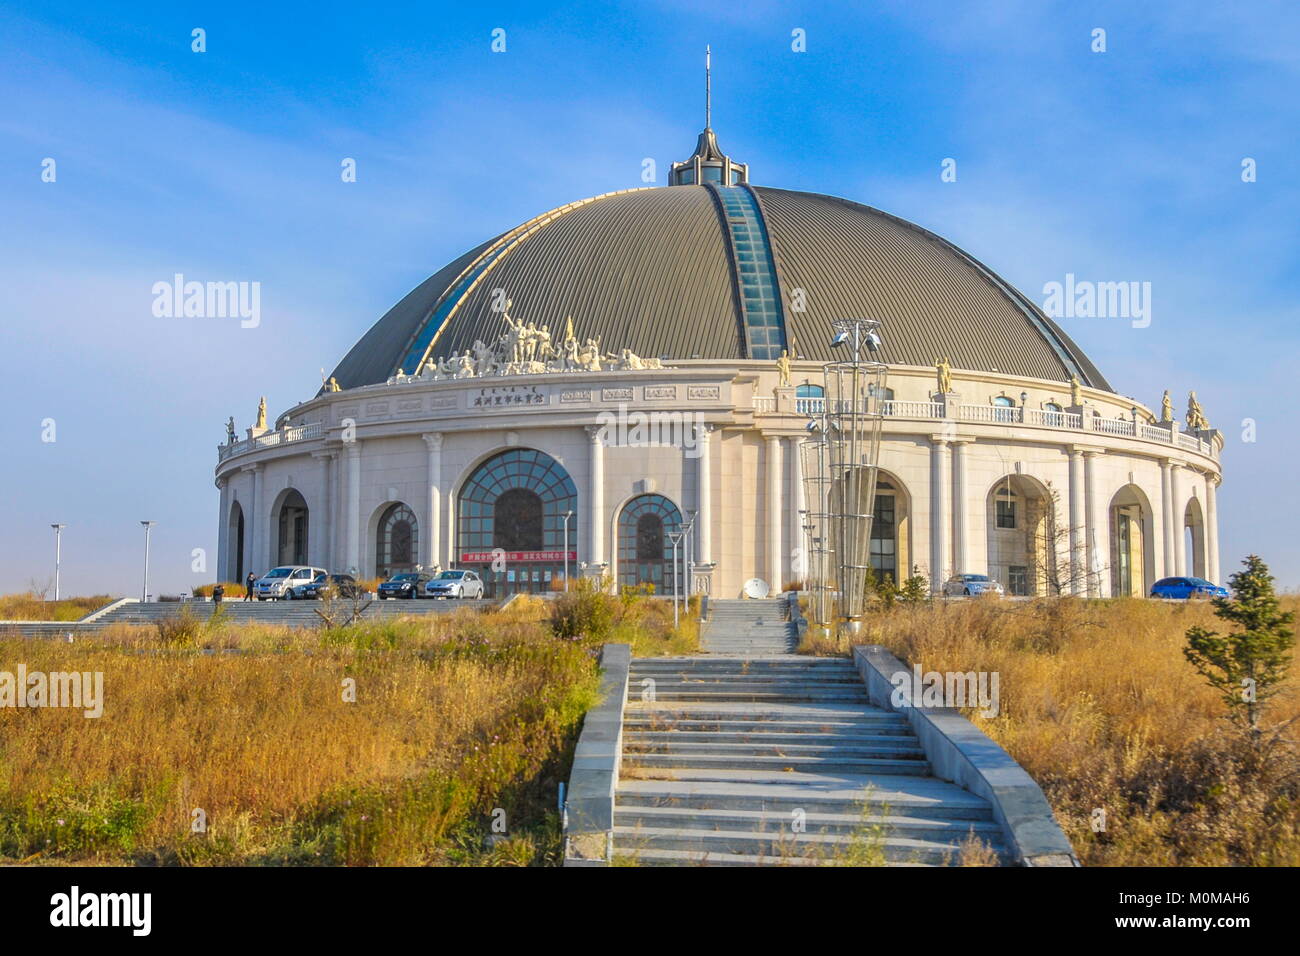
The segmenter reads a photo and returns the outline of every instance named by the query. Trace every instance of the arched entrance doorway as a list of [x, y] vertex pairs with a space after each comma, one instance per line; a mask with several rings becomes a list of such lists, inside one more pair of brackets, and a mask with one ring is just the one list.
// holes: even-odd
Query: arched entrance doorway
[[[674, 594], [674, 571], [672, 561], [672, 548], [667, 535], [680, 530], [682, 523], [680, 511], [672, 501], [660, 494], [644, 494], [631, 499], [621, 511], [618, 523], [618, 582], [620, 586], [633, 587], [652, 583], [656, 593]], [[682, 545], [679, 543], [676, 588], [684, 591], [686, 570], [682, 562]]]
[[870, 559], [876, 581], [883, 583], [887, 577], [896, 584], [907, 578], [910, 573], [908, 538], [910, 523], [910, 506], [906, 489], [894, 475], [881, 471], [877, 477], [874, 515], [871, 530]]
[[227, 566], [223, 580], [238, 583], [242, 585], [245, 573], [245, 525], [242, 507], [237, 501], [232, 503], [228, 519], [227, 550]]
[[1033, 596], [1055, 593], [1058, 589], [1056, 548], [1052, 545], [1058, 528], [1053, 503], [1046, 487], [1036, 480], [1024, 475], [1005, 475], [993, 485], [987, 497], [987, 544], [988, 574], [1003, 585], [1008, 595]]
[[1183, 529], [1184, 567], [1187, 573], [1195, 577], [1206, 578], [1206, 553], [1205, 528], [1201, 506], [1198, 498], [1191, 498], [1184, 511]]
[[1110, 576], [1112, 596], [1144, 596], [1154, 577], [1154, 555], [1150, 546], [1152, 509], [1144, 493], [1135, 485], [1129, 484], [1120, 489], [1112, 498], [1108, 511], [1110, 542]]
[[290, 489], [282, 494], [277, 513], [277, 543], [275, 565], [300, 565], [308, 563], [308, 540], [309, 522], [308, 507], [302, 495], [296, 489]]
[[396, 502], [384, 507], [377, 524], [375, 537], [376, 549], [375, 567], [377, 576], [387, 578], [398, 572], [414, 571], [417, 565], [418, 545], [418, 524], [415, 514], [405, 503]]
[[522, 592], [542, 592], [561, 585], [567, 552], [570, 575], [576, 572], [578, 526], [576, 486], [563, 466], [549, 455], [535, 449], [519, 448], [496, 454], [476, 466], [462, 484], [457, 496], [456, 542], [459, 566], [476, 570], [484, 580], [491, 598]]

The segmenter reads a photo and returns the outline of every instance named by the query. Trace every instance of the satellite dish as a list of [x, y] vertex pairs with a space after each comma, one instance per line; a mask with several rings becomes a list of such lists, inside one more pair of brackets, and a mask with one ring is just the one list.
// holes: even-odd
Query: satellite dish
[[745, 582], [742, 590], [746, 597], [753, 599], [759, 599], [766, 598], [770, 592], [770, 586], [763, 580], [756, 577]]

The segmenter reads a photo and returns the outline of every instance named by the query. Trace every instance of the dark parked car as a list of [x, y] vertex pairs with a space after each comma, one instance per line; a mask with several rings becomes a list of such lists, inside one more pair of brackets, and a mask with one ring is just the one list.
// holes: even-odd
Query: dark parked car
[[349, 599], [363, 596], [364, 593], [353, 576], [346, 574], [332, 574], [318, 573], [311, 582], [297, 586], [293, 590], [295, 599], [319, 599], [324, 591], [333, 597]]
[[390, 598], [397, 599], [416, 599], [423, 596], [423, 591], [430, 578], [428, 574], [413, 572], [405, 572], [396, 574], [378, 587], [378, 596], [381, 600]]
[[1170, 577], [1158, 581], [1151, 587], [1150, 596], [1154, 598], [1179, 599], [1229, 597], [1228, 592], [1226, 588], [1214, 584], [1204, 579], [1195, 577]]

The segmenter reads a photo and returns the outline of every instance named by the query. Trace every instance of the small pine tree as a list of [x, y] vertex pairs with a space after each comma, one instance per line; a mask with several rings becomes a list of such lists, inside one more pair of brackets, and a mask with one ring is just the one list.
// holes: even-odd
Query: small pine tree
[[1258, 740], [1264, 703], [1280, 690], [1286, 678], [1294, 642], [1294, 632], [1286, 626], [1293, 621], [1294, 613], [1280, 610], [1269, 569], [1257, 555], [1250, 555], [1242, 562], [1246, 569], [1232, 575], [1228, 581], [1234, 597], [1214, 599], [1215, 615], [1240, 629], [1222, 635], [1198, 625], [1186, 631], [1185, 657], [1220, 695], [1228, 708], [1230, 719], [1247, 730]]
[[899, 590], [894, 583], [892, 575], [886, 573], [881, 582], [876, 589], [878, 595], [884, 608], [887, 609], [892, 608], [899, 594]]
[[929, 588], [925, 577], [919, 573], [919, 569], [914, 566], [911, 575], [904, 581], [899, 593], [899, 598], [903, 603], [912, 604], [924, 603], [929, 597]]

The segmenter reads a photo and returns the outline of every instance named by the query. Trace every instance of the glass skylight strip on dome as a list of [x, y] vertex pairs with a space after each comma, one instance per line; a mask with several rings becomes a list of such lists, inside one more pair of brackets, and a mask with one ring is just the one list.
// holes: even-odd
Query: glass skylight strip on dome
[[462, 296], [474, 282], [502, 252], [508, 247], [509, 243], [503, 243], [497, 249], [483, 256], [476, 265], [461, 278], [422, 327], [400, 367], [412, 375], [423, 358], [433, 338], [446, 319], [459, 303]]
[[736, 263], [746, 338], [746, 357], [754, 359], [776, 359], [787, 348], [784, 323], [774, 262], [766, 230], [756, 198], [745, 185], [725, 186], [716, 185], [711, 186], [719, 197], [730, 236]]

